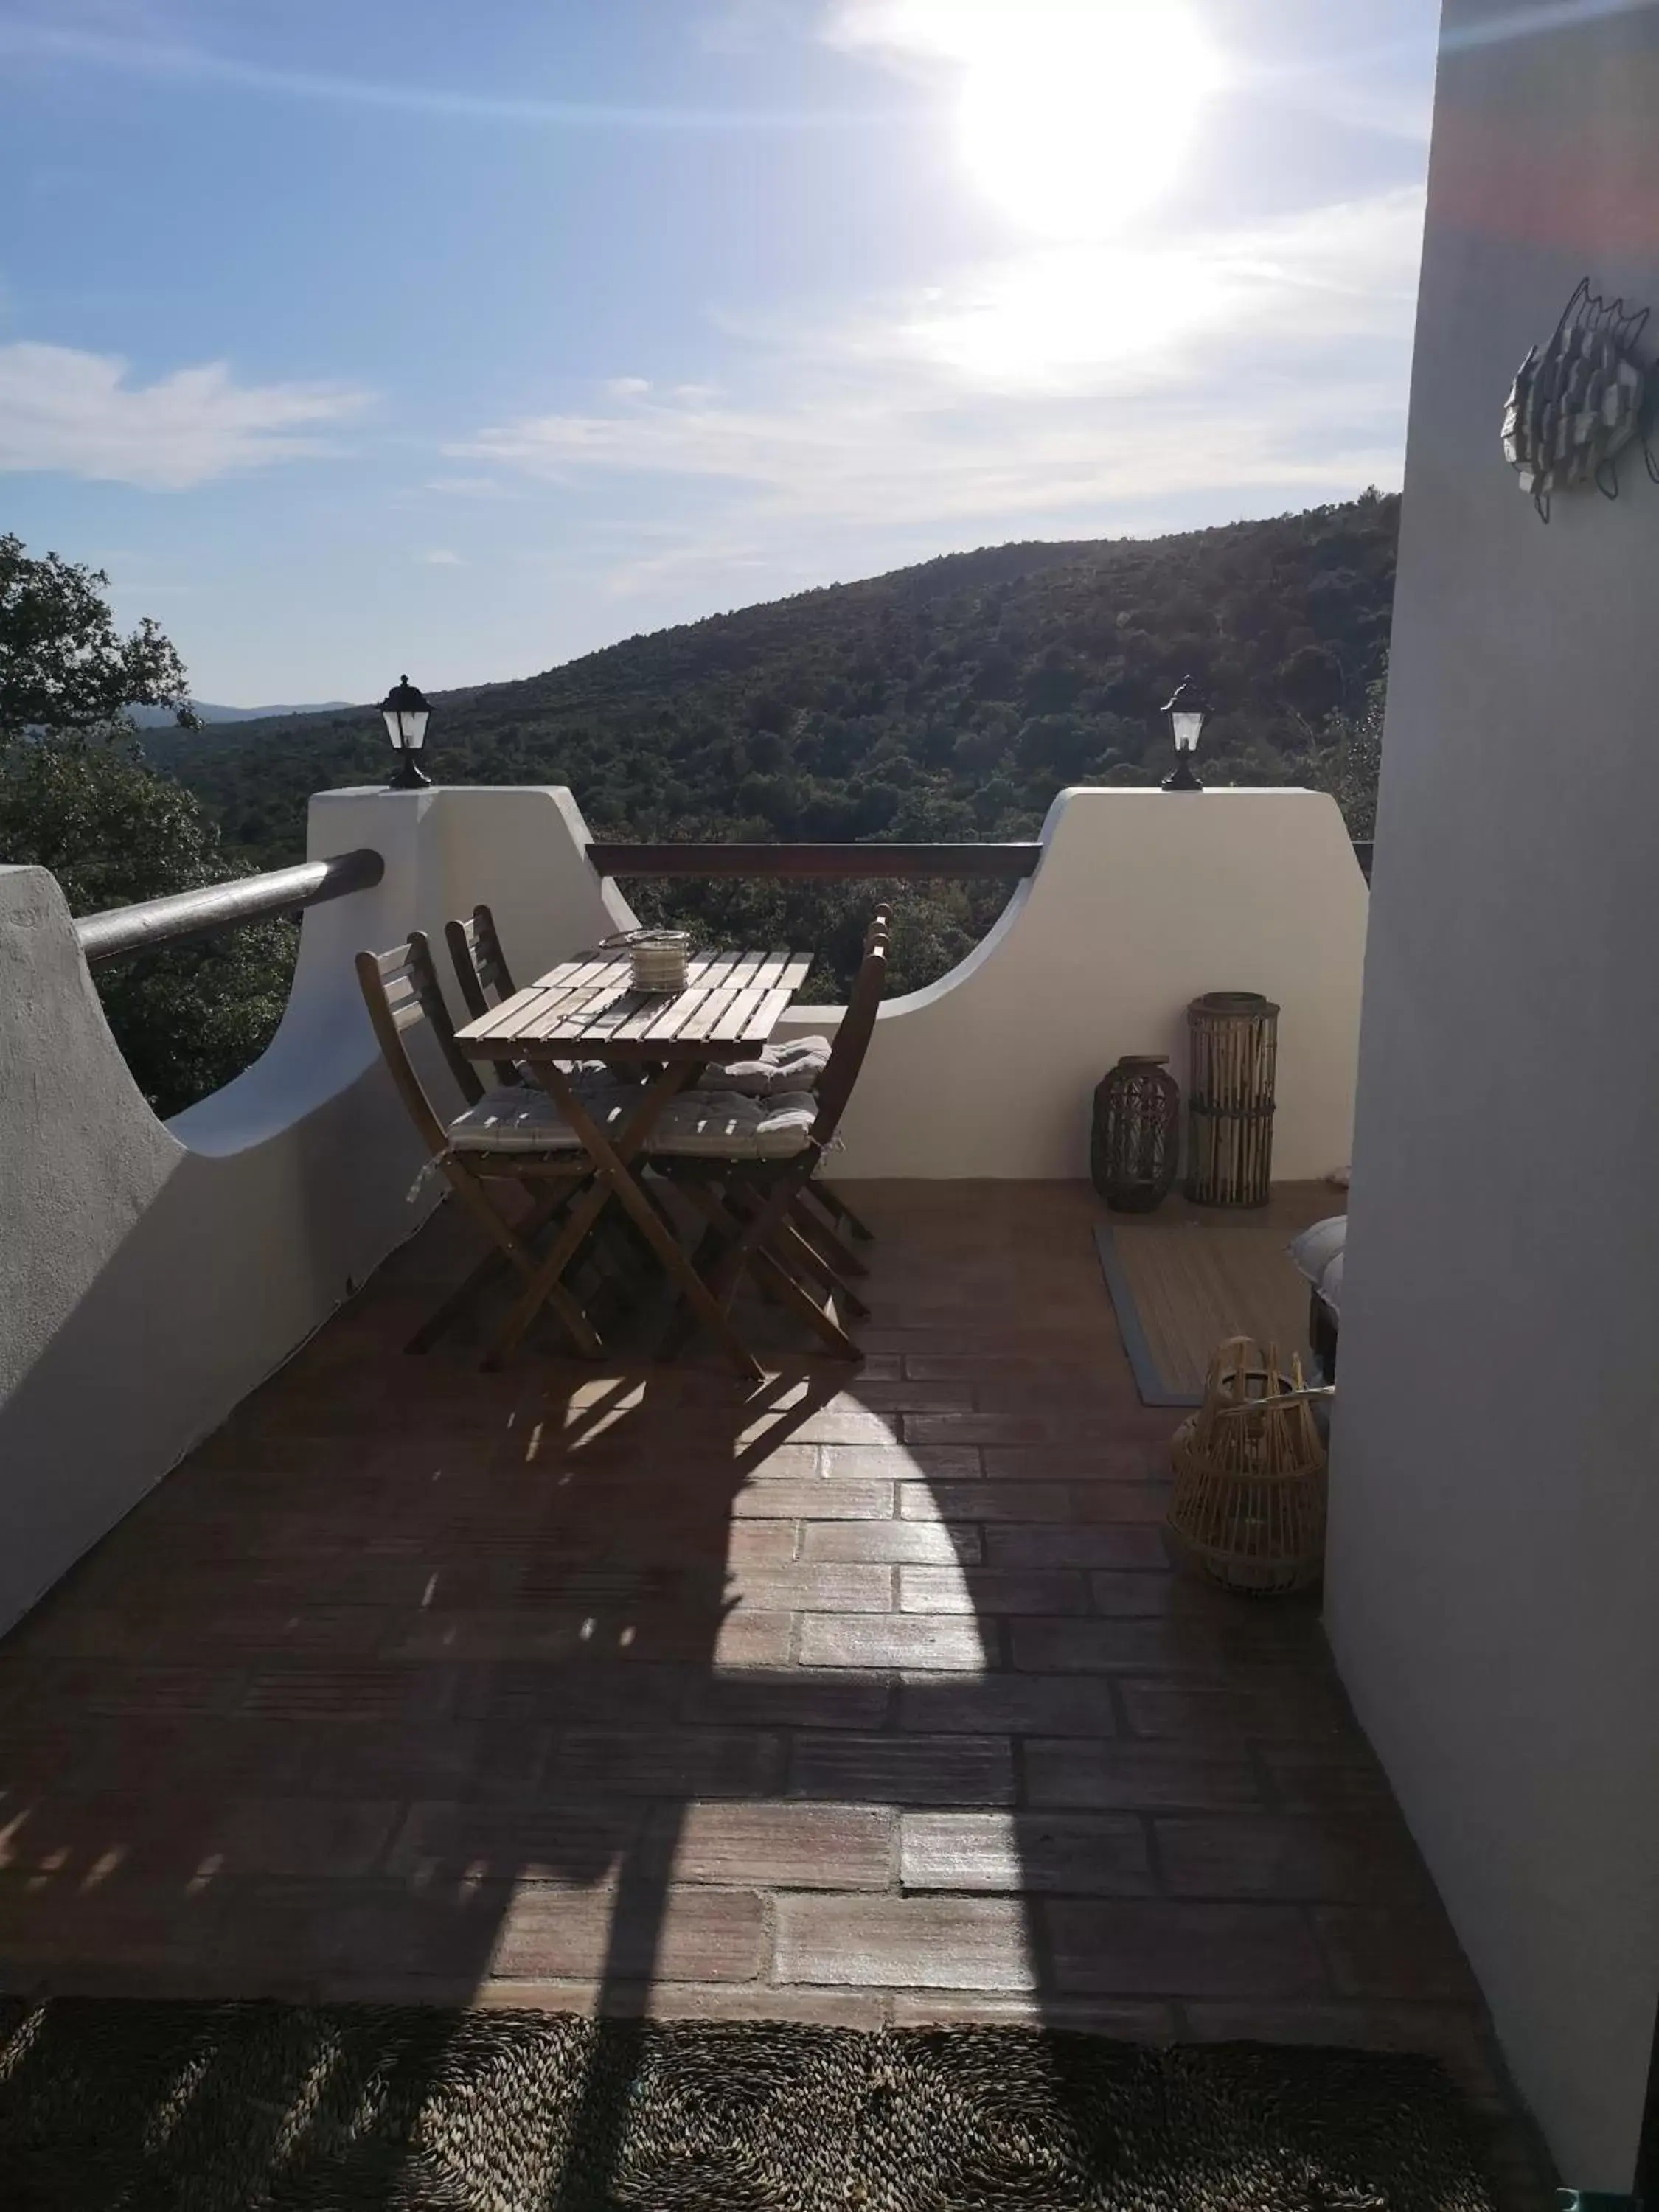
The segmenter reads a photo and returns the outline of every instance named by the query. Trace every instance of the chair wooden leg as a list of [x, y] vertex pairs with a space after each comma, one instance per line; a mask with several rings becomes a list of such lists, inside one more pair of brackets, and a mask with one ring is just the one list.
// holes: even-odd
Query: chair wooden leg
[[[692, 1262], [700, 1273], [707, 1273], [717, 1261], [723, 1249], [739, 1234], [741, 1223], [732, 1218], [733, 1194], [726, 1194], [726, 1203], [708, 1187], [699, 1184], [682, 1184], [681, 1189], [709, 1224]], [[779, 1306], [784, 1304], [770, 1283], [763, 1279], [758, 1285], [769, 1303]]]
[[793, 1218], [780, 1226], [770, 1248], [774, 1257], [793, 1272], [803, 1273], [829, 1293], [842, 1301], [855, 1319], [867, 1320], [872, 1316], [869, 1307], [805, 1237], [802, 1237]]
[[[540, 1273], [531, 1252], [492, 1204], [475, 1178], [453, 1157], [443, 1163], [446, 1174], [461, 1198], [515, 1268], [533, 1280]], [[590, 1358], [603, 1357], [603, 1345], [580, 1308], [570, 1296], [557, 1287], [556, 1277], [553, 1287], [545, 1294], [580, 1352]]]
[[808, 1186], [809, 1194], [817, 1200], [837, 1224], [844, 1227], [859, 1241], [867, 1243], [875, 1242], [873, 1233], [852, 1207], [830, 1187], [821, 1182], [815, 1182]]
[[869, 1267], [823, 1218], [806, 1204], [804, 1193], [791, 1207], [791, 1218], [799, 1233], [812, 1245], [843, 1279], [868, 1277]]
[[857, 1345], [843, 1331], [830, 1312], [817, 1303], [769, 1249], [759, 1249], [748, 1254], [748, 1263], [757, 1278], [769, 1283], [781, 1304], [809, 1324], [836, 1356], [858, 1363], [863, 1356]]
[[[597, 1182], [571, 1212], [560, 1235], [544, 1259], [530, 1272], [526, 1285], [508, 1319], [481, 1363], [487, 1371], [496, 1371], [512, 1356], [543, 1304], [571, 1304], [559, 1280], [610, 1200], [611, 1193], [605, 1183]], [[588, 1356], [602, 1356], [594, 1338], [596, 1350]]]
[[[510, 1270], [513, 1263], [508, 1255], [498, 1249], [487, 1253], [420, 1327], [404, 1348], [408, 1355], [424, 1355], [453, 1319], [497, 1276]], [[514, 1231], [527, 1245], [571, 1200], [574, 1192], [562, 1189], [539, 1201], [528, 1217]]]
[[682, 1290], [699, 1318], [713, 1331], [739, 1373], [747, 1380], [759, 1381], [763, 1370], [738, 1334], [725, 1307], [689, 1262], [672, 1231], [630, 1170], [630, 1164], [644, 1147], [650, 1129], [672, 1096], [690, 1081], [696, 1070], [689, 1063], [667, 1066], [647, 1085], [624, 1129], [614, 1145], [597, 1126], [562, 1070], [556, 1063], [541, 1069], [545, 1085], [570, 1123], [593, 1167], [598, 1182], [595, 1194], [578, 1206], [561, 1238], [535, 1273], [485, 1364], [498, 1366], [515, 1348], [542, 1298], [555, 1297], [560, 1276], [580, 1240], [609, 1200], [614, 1197], [655, 1251], [668, 1278]]

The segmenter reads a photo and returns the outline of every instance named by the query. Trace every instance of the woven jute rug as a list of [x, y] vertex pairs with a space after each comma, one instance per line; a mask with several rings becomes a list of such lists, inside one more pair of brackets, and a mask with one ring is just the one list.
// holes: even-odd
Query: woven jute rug
[[1313, 1381], [1308, 1342], [1309, 1289], [1287, 1255], [1288, 1234], [1278, 1226], [1112, 1224], [1096, 1231], [1103, 1270], [1142, 1402], [1157, 1407], [1200, 1405], [1210, 1360], [1218, 1345], [1242, 1334], [1277, 1346], [1285, 1360], [1299, 1352]]
[[1448, 2078], [1429, 2059], [1258, 2045], [1154, 2049], [1012, 2027], [873, 2033], [801, 2026], [605, 2023], [539, 2013], [58, 2001], [0, 2012], [0, 2202], [9, 2212], [1495, 2212], [1466, 2112]]

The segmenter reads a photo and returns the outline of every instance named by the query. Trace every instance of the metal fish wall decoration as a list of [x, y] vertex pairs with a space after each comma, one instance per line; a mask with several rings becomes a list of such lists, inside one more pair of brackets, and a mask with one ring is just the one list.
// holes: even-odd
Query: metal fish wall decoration
[[1504, 410], [1503, 450], [1543, 521], [1548, 523], [1553, 492], [1593, 483], [1607, 499], [1619, 496], [1618, 459], [1626, 448], [1639, 437], [1650, 478], [1659, 484], [1659, 471], [1647, 436], [1646, 412], [1651, 379], [1633, 355], [1651, 311], [1627, 312], [1621, 298], [1608, 304], [1591, 292], [1588, 276], [1580, 283], [1547, 346], [1532, 348], [1517, 373]]

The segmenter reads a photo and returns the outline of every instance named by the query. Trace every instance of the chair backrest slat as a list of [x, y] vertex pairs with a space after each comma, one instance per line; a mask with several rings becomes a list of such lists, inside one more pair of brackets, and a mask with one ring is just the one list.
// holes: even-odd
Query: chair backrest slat
[[[381, 962], [388, 957], [366, 951], [358, 953], [355, 963], [371, 1023], [390, 1074], [428, 1151], [435, 1154], [446, 1143], [446, 1126], [431, 1103], [410, 1056], [404, 1033], [427, 1018], [417, 998], [394, 1009]], [[392, 970], [395, 977], [405, 972], [401, 963]]]
[[408, 973], [413, 981], [426, 1019], [429, 1024], [441, 1052], [468, 1105], [474, 1104], [483, 1096], [485, 1086], [477, 1067], [460, 1049], [456, 1040], [455, 1027], [444, 999], [428, 939], [424, 931], [412, 931], [408, 944]]
[[[471, 1018], [477, 1019], [515, 994], [516, 988], [502, 951], [491, 909], [486, 905], [478, 905], [466, 923], [453, 918], [446, 924], [445, 935], [458, 983]], [[497, 1082], [504, 1085], [519, 1081], [520, 1071], [512, 1061], [498, 1060], [492, 1064]]]
[[485, 1088], [477, 1067], [459, 1049], [425, 933], [415, 932], [405, 944], [384, 953], [362, 951], [356, 959], [356, 970], [376, 1037], [398, 1091], [423, 1138], [436, 1151], [445, 1141], [446, 1124], [430, 1099], [410, 1056], [405, 1035], [423, 1024], [428, 1025], [468, 1106], [482, 1098]]
[[817, 1085], [818, 1112], [811, 1133], [820, 1145], [832, 1140], [857, 1081], [874, 1028], [885, 984], [887, 949], [884, 937], [877, 937], [874, 928], [857, 975], [845, 1015], [835, 1033], [829, 1058]]

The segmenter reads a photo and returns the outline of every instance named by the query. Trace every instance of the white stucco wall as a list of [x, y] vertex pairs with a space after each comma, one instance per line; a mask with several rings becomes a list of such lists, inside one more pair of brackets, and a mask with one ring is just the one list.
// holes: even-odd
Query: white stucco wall
[[488, 897], [504, 904], [525, 955], [544, 965], [632, 921], [629, 908], [586, 867], [585, 830], [568, 792], [533, 790], [330, 793], [312, 802], [309, 848], [316, 858], [367, 845], [386, 862], [381, 885], [307, 913], [295, 988], [279, 1035], [255, 1067], [164, 1127], [143, 1103], [110, 1036], [59, 890], [45, 871], [0, 867], [0, 1631], [4, 1629], [321, 1322], [417, 1224], [436, 1193], [410, 1201], [421, 1149], [380, 1064], [350, 962], [359, 948], [382, 948]]
[[1510, 0], [1495, 38], [1491, 8], [1451, 0], [1438, 94], [1365, 996], [1329, 1548], [1328, 1618], [1340, 1665], [1486, 1990], [1509, 2059], [1570, 2183], [1615, 2192], [1630, 2189], [1659, 1976], [1659, 848], [1650, 799], [1659, 669], [1659, 491], [1628, 455], [1617, 505], [1587, 492], [1559, 497], [1547, 530], [1535, 518], [1499, 453], [1500, 408], [1526, 348], [1547, 338], [1578, 278], [1659, 309], [1659, 13], [1644, 6], [1561, 27], [1562, 9]]
[[[1313, 1179], [1349, 1160], [1368, 890], [1334, 801], [1300, 790], [1212, 790], [1195, 796], [1150, 790], [1075, 789], [1057, 797], [1044, 828], [1041, 865], [980, 948], [940, 982], [883, 1007], [833, 1166], [837, 1181], [881, 1176], [1061, 1178], [1086, 1175], [1092, 1090], [1121, 1054], [1166, 1051], [1184, 1091], [1187, 1078], [1186, 1005], [1207, 990], [1257, 990], [1281, 1006], [1273, 1169], [1276, 1180]], [[801, 1007], [781, 1035], [833, 1024], [836, 1010]]]
[[[318, 1324], [417, 1223], [435, 1194], [411, 1201], [419, 1147], [378, 1058], [350, 962], [357, 949], [385, 947], [489, 899], [520, 980], [633, 921], [614, 887], [592, 874], [580, 813], [563, 790], [327, 793], [313, 802], [309, 844], [314, 858], [371, 846], [386, 863], [380, 886], [307, 914], [291, 1002], [268, 1053], [228, 1088], [162, 1127], [143, 1103], [111, 1039], [58, 888], [40, 870], [0, 870], [0, 1628], [9, 1623]], [[1119, 1053], [1168, 1048], [1182, 1067], [1184, 1004], [1203, 989], [1259, 989], [1283, 1005], [1277, 1162], [1280, 1177], [1318, 1175], [1348, 1157], [1366, 890], [1334, 804], [1306, 792], [1216, 792], [1197, 796], [1091, 791], [1063, 794], [1045, 827], [1043, 859], [986, 944], [940, 985], [884, 1008], [835, 1168], [837, 1176], [1077, 1177], [1086, 1171], [1090, 1094]], [[833, 1009], [804, 1012], [797, 1028], [837, 1020]], [[434, 1096], [449, 1096], [449, 1078], [434, 1064]]]

